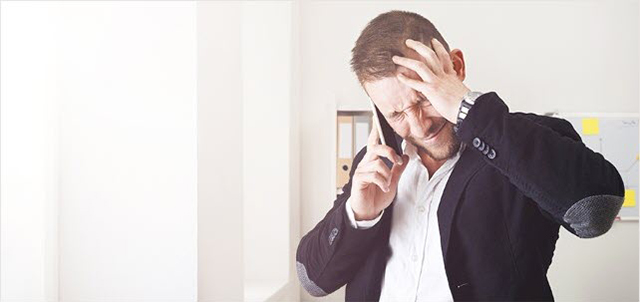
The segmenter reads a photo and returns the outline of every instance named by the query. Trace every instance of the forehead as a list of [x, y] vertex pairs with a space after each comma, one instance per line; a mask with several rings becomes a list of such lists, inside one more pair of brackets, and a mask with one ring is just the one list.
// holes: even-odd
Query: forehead
[[[397, 110], [399, 111], [406, 106], [403, 105], [409, 103], [417, 97], [417, 92], [408, 86], [398, 80], [395, 76], [392, 76], [365, 83], [364, 88], [369, 96], [381, 111], [385, 114], [387, 114]], [[413, 79], [420, 79], [418, 75], [414, 71], [402, 66], [398, 66], [397, 72], [404, 74], [404, 75]]]

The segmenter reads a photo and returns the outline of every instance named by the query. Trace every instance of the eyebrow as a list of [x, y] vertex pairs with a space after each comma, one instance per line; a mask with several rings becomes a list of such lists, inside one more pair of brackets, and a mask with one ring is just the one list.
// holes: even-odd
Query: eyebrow
[[[417, 103], [421, 101], [426, 101], [426, 98], [421, 94], [419, 94], [418, 97], [415, 102]], [[407, 109], [405, 109], [399, 112], [394, 110], [390, 115], [390, 117], [394, 117], [400, 114], [400, 113], [405, 111]]]

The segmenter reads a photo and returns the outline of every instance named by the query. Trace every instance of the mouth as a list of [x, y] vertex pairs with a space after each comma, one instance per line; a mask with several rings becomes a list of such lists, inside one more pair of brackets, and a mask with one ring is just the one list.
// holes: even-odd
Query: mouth
[[427, 137], [422, 141], [426, 142], [430, 142], [436, 138], [442, 130], [445, 127], [446, 123], [442, 123], [442, 126], [436, 131]]

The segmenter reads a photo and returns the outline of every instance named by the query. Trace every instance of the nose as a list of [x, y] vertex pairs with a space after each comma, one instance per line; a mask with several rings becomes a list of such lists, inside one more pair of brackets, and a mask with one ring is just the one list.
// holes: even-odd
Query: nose
[[412, 110], [407, 114], [408, 118], [408, 122], [410, 127], [411, 135], [416, 138], [422, 138], [426, 136], [426, 132], [430, 125], [429, 125], [427, 121], [423, 120], [424, 115], [421, 109]]

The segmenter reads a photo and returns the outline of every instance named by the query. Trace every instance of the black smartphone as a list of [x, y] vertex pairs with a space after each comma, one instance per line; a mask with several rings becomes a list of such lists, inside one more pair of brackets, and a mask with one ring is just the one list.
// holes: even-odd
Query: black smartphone
[[[390, 147], [401, 157], [403, 153], [400, 143], [396, 139], [396, 134], [383, 115], [373, 101], [370, 98], [370, 102], [372, 107], [374, 124], [373, 126], [377, 129], [380, 139], [381, 143], [386, 145]], [[390, 168], [393, 166], [393, 163], [386, 158], [382, 157], [383, 162]]]

